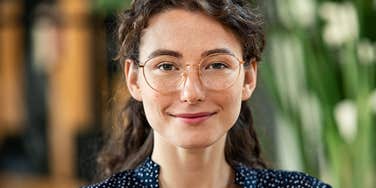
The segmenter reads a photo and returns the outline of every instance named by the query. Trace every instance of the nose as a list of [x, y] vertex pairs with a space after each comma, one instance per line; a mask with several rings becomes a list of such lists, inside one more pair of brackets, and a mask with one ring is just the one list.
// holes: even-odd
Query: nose
[[204, 101], [206, 96], [205, 91], [199, 76], [199, 71], [196, 69], [191, 69], [194, 67], [187, 67], [186, 71], [184, 75], [184, 80], [181, 91], [181, 95], [180, 98], [182, 102], [186, 102], [190, 104], [196, 104], [200, 102]]

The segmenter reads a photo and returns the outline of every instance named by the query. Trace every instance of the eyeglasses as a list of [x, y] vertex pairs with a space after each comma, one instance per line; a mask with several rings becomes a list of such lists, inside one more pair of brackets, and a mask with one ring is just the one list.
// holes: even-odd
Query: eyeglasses
[[143, 68], [143, 74], [148, 85], [157, 92], [164, 93], [176, 92], [185, 82], [190, 72], [193, 71], [192, 68], [198, 72], [201, 83], [205, 88], [212, 90], [223, 90], [232, 86], [235, 82], [240, 74], [241, 66], [245, 62], [240, 60], [232, 54], [220, 53], [215, 53], [207, 56], [201, 60], [199, 64], [186, 64], [179, 58], [167, 55], [162, 55], [146, 60], [145, 63], [139, 65], [140, 68]]

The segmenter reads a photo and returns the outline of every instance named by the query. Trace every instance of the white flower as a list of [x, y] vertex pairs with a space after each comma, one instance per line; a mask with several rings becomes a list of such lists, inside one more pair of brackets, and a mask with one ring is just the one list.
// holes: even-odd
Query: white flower
[[371, 107], [371, 110], [374, 111], [372, 112], [376, 114], [376, 89], [374, 89], [374, 90], [371, 94], [369, 101], [369, 103]]
[[335, 118], [339, 131], [341, 135], [347, 142], [351, 143], [355, 139], [357, 132], [357, 111], [356, 106], [354, 102], [350, 100], [344, 100], [336, 105], [334, 113], [335, 113]]
[[316, 15], [315, 8], [316, 10], [316, 4], [314, 0], [286, 0], [284, 1], [276, 1], [277, 5], [277, 12], [283, 24], [288, 27], [292, 27], [295, 23], [303, 27], [307, 27], [314, 24]]
[[359, 29], [358, 26], [358, 18], [356, 10], [353, 4], [350, 2], [343, 3], [325, 2], [320, 7], [320, 15], [327, 23], [324, 29], [323, 33], [323, 37], [326, 43], [331, 46], [339, 46], [349, 41], [352, 41], [358, 38]]
[[359, 42], [357, 48], [357, 52], [360, 63], [365, 64], [370, 64], [374, 62], [376, 57], [375, 50], [373, 46], [369, 40], [363, 40]]
[[298, 23], [304, 27], [314, 24], [315, 20], [315, 12], [316, 6], [315, 1], [311, 0], [292, 0], [291, 4], [290, 4], [292, 15], [296, 20]]

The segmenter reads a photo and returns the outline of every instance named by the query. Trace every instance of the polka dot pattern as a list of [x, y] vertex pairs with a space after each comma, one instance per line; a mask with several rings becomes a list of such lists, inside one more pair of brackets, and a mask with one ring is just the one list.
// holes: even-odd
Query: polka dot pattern
[[241, 164], [240, 164], [235, 167], [235, 183], [239, 185], [244, 188], [331, 188], [331, 186], [324, 183], [313, 177], [301, 172], [285, 171], [280, 170], [264, 169], [255, 169], [247, 167]]
[[[235, 183], [244, 188], [331, 188], [331, 186], [324, 183], [315, 178], [300, 172], [294, 172], [266, 169], [255, 169], [247, 167], [241, 164], [234, 167], [235, 173]], [[160, 168], [158, 164], [153, 161], [148, 157], [143, 163], [136, 168], [118, 173], [99, 183], [87, 186], [82, 188], [159, 188], [159, 182], [158, 177]]]

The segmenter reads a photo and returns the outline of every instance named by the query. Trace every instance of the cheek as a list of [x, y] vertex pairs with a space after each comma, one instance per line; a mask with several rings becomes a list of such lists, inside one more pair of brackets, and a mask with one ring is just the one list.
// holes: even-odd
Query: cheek
[[157, 130], [161, 127], [159, 126], [162, 125], [167, 121], [166, 116], [166, 114], [164, 114], [165, 109], [169, 106], [169, 101], [171, 101], [170, 97], [163, 96], [160, 94], [156, 92], [146, 85], [145, 87], [141, 87], [142, 91], [141, 96], [142, 94], [142, 101], [145, 112], [145, 113], [147, 120], [152, 128]]
[[241, 106], [241, 98], [237, 93], [237, 95], [232, 97], [232, 100], [227, 100], [230, 102], [227, 104], [227, 108], [226, 112], [228, 115], [229, 121], [231, 122], [230, 125], [233, 126], [238, 118], [240, 112]]
[[162, 112], [162, 109], [165, 107], [163, 98], [157, 96], [159, 95], [154, 95], [150, 93], [146, 95], [143, 95], [143, 104], [145, 112], [147, 119], [151, 125], [156, 124], [153, 122], [159, 121], [164, 116], [161, 116]]
[[142, 74], [142, 71], [140, 71], [141, 74], [138, 75], [138, 81], [139, 89], [146, 117], [150, 125], [152, 125], [152, 121], [153, 122], [156, 116], [157, 118], [159, 114], [159, 104], [163, 102], [162, 100], [155, 100], [159, 98], [158, 92], [157, 94], [153, 89], [150, 88], [143, 78]]
[[[239, 108], [240, 110], [240, 106], [242, 101], [243, 83], [240, 78], [239, 80], [239, 81], [235, 83], [232, 87], [228, 89], [228, 97], [227, 101], [229, 101], [230, 105], [234, 108]], [[241, 78], [243, 77], [239, 77]]]
[[241, 106], [242, 99], [241, 94], [242, 96], [242, 91], [241, 87], [238, 86], [240, 85], [233, 85], [236, 87], [230, 88], [229, 87], [228, 92], [223, 92], [222, 95], [218, 96], [218, 100], [222, 101], [217, 103], [223, 104], [222, 105], [223, 111], [222, 120], [220, 121], [226, 122], [229, 126], [233, 126], [235, 123], [239, 115]]

